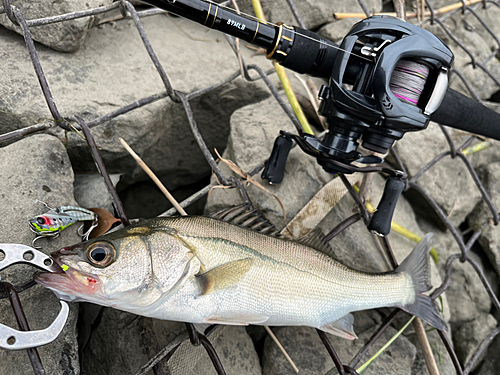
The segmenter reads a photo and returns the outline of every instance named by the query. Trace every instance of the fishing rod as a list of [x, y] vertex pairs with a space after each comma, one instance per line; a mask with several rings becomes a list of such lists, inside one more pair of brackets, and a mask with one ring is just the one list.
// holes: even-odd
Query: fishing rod
[[320, 165], [330, 174], [379, 171], [389, 175], [381, 201], [367, 228], [382, 236], [389, 233], [390, 225], [397, 200], [404, 189], [406, 176], [401, 172], [379, 166], [359, 167], [351, 163], [372, 164], [383, 164], [383, 158], [375, 155], [362, 156], [358, 149], [360, 140], [364, 148], [383, 155], [407, 132], [425, 129], [431, 120], [454, 128], [500, 140], [500, 114], [493, 111], [448, 87], [448, 76], [454, 57], [450, 49], [437, 37], [426, 30], [391, 16], [373, 16], [356, 23], [344, 38], [340, 46], [308, 30], [280, 23], [272, 24], [261, 21], [252, 16], [239, 14], [223, 5], [203, 0], [147, 0], [146, 2], [175, 14], [265, 49], [266, 57], [295, 72], [328, 79], [330, 84], [322, 86], [319, 92], [319, 114], [326, 117], [329, 129], [325, 139], [319, 139], [312, 134], [282, 132], [275, 142], [271, 156], [262, 174], [271, 184], [282, 182], [287, 157], [294, 140], [305, 153], [315, 157]]

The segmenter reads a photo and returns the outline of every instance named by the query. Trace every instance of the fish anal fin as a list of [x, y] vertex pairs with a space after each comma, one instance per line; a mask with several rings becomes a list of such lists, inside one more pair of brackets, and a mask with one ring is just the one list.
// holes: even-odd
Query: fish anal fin
[[268, 316], [254, 315], [234, 315], [230, 316], [211, 316], [206, 323], [215, 324], [238, 325], [261, 324], [267, 321], [269, 318]]
[[201, 289], [201, 295], [205, 295], [236, 285], [246, 273], [250, 270], [253, 260], [249, 258], [244, 259], [224, 264], [202, 274], [197, 276], [198, 281]]
[[315, 228], [310, 232], [297, 240], [299, 242], [305, 245], [313, 248], [323, 253], [333, 257], [333, 251], [328, 242], [327, 241], [325, 236], [320, 228]]
[[351, 340], [353, 340], [358, 338], [353, 329], [353, 324], [354, 318], [352, 314], [348, 314], [343, 317], [333, 322], [324, 325], [318, 328], [330, 334]]

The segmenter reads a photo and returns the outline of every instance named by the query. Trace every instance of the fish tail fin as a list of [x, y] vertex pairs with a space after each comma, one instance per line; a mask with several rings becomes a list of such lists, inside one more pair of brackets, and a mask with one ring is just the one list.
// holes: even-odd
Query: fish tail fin
[[403, 310], [424, 320], [439, 330], [446, 330], [446, 324], [439, 310], [437, 304], [428, 296], [421, 293], [429, 291], [432, 287], [430, 283], [430, 271], [429, 254], [431, 247], [431, 239], [433, 234], [429, 233], [419, 242], [408, 256], [395, 271], [401, 272], [409, 276], [412, 281], [415, 293], [415, 297], [413, 302], [400, 306]]

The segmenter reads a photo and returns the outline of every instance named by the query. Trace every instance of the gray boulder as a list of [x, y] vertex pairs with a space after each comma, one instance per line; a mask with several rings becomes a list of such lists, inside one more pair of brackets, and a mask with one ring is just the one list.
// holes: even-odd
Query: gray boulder
[[360, 18], [348, 18], [340, 20], [336, 20], [325, 25], [318, 31], [319, 35], [325, 38], [333, 41], [338, 44], [340, 44], [342, 40], [345, 36], [350, 30], [353, 26], [355, 24], [361, 20]]
[[[75, 199], [81, 207], [90, 208], [102, 208], [112, 213], [113, 213], [113, 200], [111, 195], [108, 190], [102, 177], [100, 174], [77, 174], [75, 176], [74, 189]], [[113, 183], [116, 187], [121, 175], [115, 174], [110, 176]]]
[[[480, 244], [485, 251], [496, 271], [500, 273], [500, 227], [491, 225], [488, 228], [487, 226], [479, 239]], [[497, 213], [500, 206], [500, 162], [496, 162], [488, 165], [483, 169], [482, 178], [485, 188], [497, 209]], [[493, 216], [483, 200], [476, 208], [469, 218], [469, 225], [476, 228], [480, 228], [485, 223]]]
[[[36, 215], [46, 212], [47, 208], [34, 200], [43, 201], [53, 207], [65, 205], [76, 205], [73, 196], [73, 173], [67, 153], [63, 145], [58, 139], [48, 135], [36, 135], [0, 149], [0, 206], [6, 220], [0, 221], [0, 243], [17, 243], [31, 246], [34, 235], [29, 228], [27, 221]], [[78, 353], [75, 328], [78, 309], [77, 304], [71, 304], [69, 318], [64, 330], [55, 342], [39, 348], [39, 353], [47, 374], [79, 374]], [[54, 320], [60, 309], [59, 301], [52, 292], [40, 286], [36, 286], [20, 294], [21, 301], [29, 323], [32, 330], [47, 328]], [[26, 351], [12, 351], [0, 350], [0, 375], [25, 375], [33, 372]], [[59, 237], [53, 240], [41, 239], [37, 243], [46, 254], [81, 241], [77, 233], [77, 224], [64, 230]], [[15, 265], [1, 272], [2, 281], [7, 281], [17, 286], [31, 279], [35, 269], [26, 265]], [[0, 309], [1, 323], [17, 329], [17, 324], [9, 302], [5, 299], [0, 301]]]
[[[454, 332], [454, 340], [456, 344], [456, 352], [458, 357], [465, 366], [470, 360], [475, 351], [485, 338], [489, 334], [497, 327], [497, 320], [490, 314], [487, 315], [482, 315], [473, 321], [467, 322], [462, 325], [456, 330]], [[486, 354], [485, 351], [476, 364], [479, 364]]]
[[[89, 29], [92, 25], [94, 20], [94, 16], [67, 21], [32, 27], [30, 29], [33, 39], [55, 50], [65, 52], [73, 52], [80, 48], [85, 41]], [[27, 20], [50, 17], [80, 11], [84, 11], [106, 5], [111, 4], [113, 0], [88, 0], [84, 2], [76, 0], [72, 0], [59, 2], [55, 2], [44, 0], [36, 0], [27, 2], [18, 0], [10, 0], [11, 5], [19, 8]], [[23, 35], [20, 27], [13, 24], [8, 18], [6, 14], [0, 14], [0, 24]]]
[[[441, 339], [436, 330], [426, 330], [426, 334], [433, 352], [436, 364], [440, 374], [455, 374], [455, 368], [451, 359]], [[412, 375], [429, 375], [428, 368], [417, 338], [413, 331], [408, 328], [405, 332], [405, 336], [416, 346], [416, 357], [412, 367]]]
[[[89, 121], [142, 98], [164, 92], [165, 88], [144, 47], [132, 20], [124, 20], [90, 29], [86, 45], [73, 54], [60, 54], [42, 46], [36, 48], [59, 110], [64, 117], [78, 115]], [[118, 142], [118, 137], [124, 138], [158, 176], [166, 180], [173, 186], [186, 185], [199, 180], [210, 173], [210, 169], [198, 147], [192, 134], [182, 105], [167, 99], [162, 99], [91, 129], [110, 173], [125, 173], [124, 180], [132, 181], [148, 178]], [[237, 60], [221, 34], [180, 18], [168, 18], [164, 14], [143, 19], [149, 38], [175, 89], [190, 92], [218, 83], [239, 69]], [[7, 30], [0, 30], [0, 103], [0, 126], [4, 132], [31, 125], [41, 118], [51, 118], [29, 59], [23, 57], [27, 52], [21, 37]], [[237, 108], [262, 99], [270, 95], [261, 82], [249, 83], [240, 78], [233, 82], [190, 101], [201, 132], [210, 150], [217, 148], [223, 151], [229, 132], [229, 116]], [[67, 140], [70, 157], [76, 172], [95, 172], [95, 166], [85, 141], [71, 132]], [[67, 136], [63, 130], [54, 128], [53, 133], [65, 141]], [[180, 27], [190, 38], [181, 33]]]
[[[156, 353], [148, 353], [148, 348], [145, 344], [144, 334], [148, 334], [145, 330], [145, 319], [149, 319], [125, 312], [110, 308], [103, 308], [95, 325], [89, 340], [83, 349], [82, 374], [109, 375], [134, 374]], [[156, 320], [152, 320], [153, 339], [158, 341], [160, 350], [175, 338], [185, 327], [183, 323]]]
[[[319, 337], [315, 329], [308, 327], [275, 327], [273, 331], [299, 369], [301, 374], [309, 375], [326, 374], [337, 374], [334, 364]], [[369, 372], [375, 374], [386, 374], [411, 375], [411, 368], [415, 358], [416, 350], [414, 345], [402, 335], [378, 358], [370, 366]], [[358, 339], [351, 341], [327, 334], [342, 363], [347, 364], [369, 338], [376, 328], [373, 321], [370, 327], [363, 327], [364, 331], [357, 330]], [[265, 342], [263, 362], [263, 375], [271, 375], [292, 374], [293, 370], [290, 365], [271, 338], [267, 337]], [[361, 364], [375, 354], [397, 331], [390, 326], [362, 359]]]
[[[262, 374], [259, 358], [256, 352], [252, 341], [244, 327], [230, 326], [220, 326], [208, 337], [217, 353], [227, 374], [258, 375]], [[202, 345], [195, 347], [187, 340], [180, 345], [168, 362], [169, 367], [172, 375], [204, 374], [209, 375], [216, 375], [217, 373], [206, 351]]]
[[[460, 225], [481, 199], [480, 193], [465, 165], [459, 158], [453, 159], [449, 156], [445, 156], [418, 179], [417, 183], [425, 189], [434, 199], [455, 226]], [[419, 170], [440, 154], [449, 150], [446, 140], [437, 124], [431, 122], [426, 130], [418, 132], [408, 132], [401, 140], [397, 141], [394, 147], [398, 153], [407, 171], [410, 178], [416, 175]], [[465, 133], [448, 129], [455, 143], [459, 147], [467, 137]], [[420, 208], [419, 213], [425, 216], [427, 212], [422, 212], [425, 205], [420, 203], [426, 200], [418, 195], [412, 195], [414, 205]]]
[[[231, 132], [226, 151], [224, 157], [235, 162], [243, 171], [250, 171], [269, 157], [275, 139], [279, 134], [279, 130], [296, 131], [291, 122], [273, 97], [260, 103], [248, 106], [235, 112], [231, 118]], [[327, 173], [316, 163], [315, 159], [303, 153], [297, 146], [290, 152], [285, 171], [283, 183], [271, 185], [260, 177], [260, 173], [254, 177], [256, 181], [281, 200], [284, 206], [289, 221], [316, 193], [324, 184], [331, 180], [331, 176]], [[283, 213], [279, 204], [273, 196], [255, 185], [250, 184], [247, 189], [251, 200], [277, 228], [284, 228]], [[237, 190], [214, 189], [207, 200], [206, 211], [211, 211], [216, 208], [242, 203], [243, 201]], [[232, 174], [223, 162], [219, 163], [226, 175]]]
[[[498, 91], [498, 85], [479, 67], [474, 68], [471, 64], [471, 59], [467, 53], [457, 44], [448, 35], [438, 24], [430, 25], [430, 23], [425, 23], [424, 28], [430, 31], [442, 39], [454, 53], [455, 58], [454, 63], [454, 67], [462, 72], [477, 94], [481, 99], [486, 100], [493, 94]], [[487, 59], [491, 54], [491, 48], [485, 38], [483, 38], [484, 32], [480, 33], [471, 30], [464, 24], [463, 19], [460, 13], [456, 13], [455, 17], [448, 18], [444, 23], [461, 43], [466, 46], [474, 57], [475, 61], [481, 63]], [[471, 95], [465, 85], [459, 77], [455, 75], [450, 83], [450, 87], [466, 95]], [[495, 57], [485, 63], [485, 67], [488, 68], [494, 77], [500, 77], [500, 63]], [[471, 14], [466, 20], [474, 18]], [[491, 21], [490, 25], [496, 23]]]
[[500, 364], [500, 359], [498, 355], [500, 348], [500, 340], [498, 334], [497, 336], [490, 345], [487, 350], [486, 359], [485, 357], [484, 363], [481, 368], [478, 372], [478, 375], [497, 375]]
[[[302, 0], [300, 1], [294, 1], [295, 6], [299, 15], [304, 23], [307, 29], [315, 29], [333, 20], [333, 13], [337, 12], [342, 13], [347, 13], [351, 12], [360, 13], [364, 12], [357, 1], [346, 1], [338, 0], [325, 2], [320, 0]], [[290, 25], [299, 25], [288, 5], [286, 0], [263, 0], [261, 3], [267, 21], [272, 23], [281, 22]], [[370, 12], [374, 13], [382, 11], [382, 2], [379, 0], [364, 0]], [[250, 2], [245, 2], [239, 5], [243, 12], [253, 14], [254, 12]]]

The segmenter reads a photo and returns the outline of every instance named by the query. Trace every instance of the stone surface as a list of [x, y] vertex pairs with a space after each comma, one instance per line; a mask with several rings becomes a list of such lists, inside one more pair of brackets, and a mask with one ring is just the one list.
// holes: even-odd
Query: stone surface
[[[459, 158], [453, 159], [449, 156], [445, 156], [418, 179], [418, 184], [423, 187], [443, 210], [455, 226], [460, 225], [481, 199], [480, 193], [465, 165]], [[444, 136], [438, 126], [431, 122], [426, 130], [418, 132], [409, 132], [399, 141], [394, 146], [400, 157], [408, 173], [410, 178], [414, 176], [427, 164], [437, 156], [450, 149]], [[419, 213], [425, 216], [431, 211], [427, 209], [425, 199], [418, 194], [412, 196], [416, 209], [420, 208]], [[468, 136], [464, 133], [447, 128], [457, 148], [460, 146]], [[438, 218], [436, 223], [441, 224]]]
[[97, 327], [93, 330], [89, 341], [84, 349], [82, 360], [82, 374], [111, 375], [133, 374], [143, 365], [148, 361], [148, 356], [142, 340], [141, 333], [143, 328], [141, 324], [141, 318], [136, 315], [109, 308], [103, 308], [100, 315]]
[[[325, 2], [320, 0], [303, 0], [294, 2], [297, 11], [307, 29], [315, 29], [333, 20], [333, 12], [344, 13], [352, 12], [359, 13], [363, 13], [363, 10], [357, 1], [346, 1], [338, 0]], [[263, 0], [261, 2], [265, 17], [268, 22], [282, 22], [289, 25], [299, 25], [288, 5], [286, 0]], [[382, 1], [378, 0], [365, 0], [365, 4], [372, 13], [379, 12], [382, 10]], [[239, 5], [242, 12], [254, 14], [251, 2], [243, 2]]]
[[[243, 108], [235, 112], [231, 118], [231, 134], [224, 157], [233, 161], [244, 171], [250, 171], [270, 156], [275, 138], [279, 135], [279, 130], [296, 131], [286, 115], [273, 98], [269, 98], [263, 102]], [[265, 180], [261, 179], [260, 174], [254, 176], [255, 180], [280, 199], [284, 206], [288, 221], [298, 212], [331, 177], [316, 162], [314, 158], [307, 156], [297, 147], [290, 151], [286, 167], [284, 181], [280, 184], [271, 185]], [[279, 204], [272, 195], [253, 185], [249, 185], [247, 190], [252, 201], [259, 210], [279, 229], [284, 227], [283, 213]], [[243, 202], [237, 190], [214, 189], [208, 199], [206, 209], [209, 212], [216, 208]], [[232, 175], [227, 167], [223, 166], [224, 175]], [[223, 165], [222, 161], [219, 165]]]
[[[254, 348], [253, 343], [250, 337], [246, 332], [245, 327], [231, 326], [220, 326], [217, 330], [210, 335], [209, 339], [216, 351], [227, 374], [250, 375], [261, 375], [262, 371], [259, 362], [259, 358]], [[202, 345], [196, 347], [191, 345], [190, 341], [184, 341], [169, 360], [168, 364], [172, 375], [193, 375], [197, 374], [216, 375], [217, 373], [206, 351]]]
[[[454, 340], [456, 343], [456, 353], [462, 364], [467, 364], [478, 347], [486, 337], [489, 334], [494, 330], [497, 325], [497, 321], [492, 315], [488, 314], [489, 315], [482, 315], [474, 320], [460, 325], [459, 328], [454, 331]], [[484, 355], [480, 357], [477, 363], [479, 363], [487, 352], [484, 352]]]
[[[455, 58], [453, 66], [462, 73], [480, 98], [486, 100], [499, 89], [498, 84], [492, 79], [479, 67], [474, 68], [471, 64], [471, 57], [456, 43], [450, 37], [438, 24], [432, 25], [427, 22], [424, 27], [442, 39], [454, 53]], [[465, 25], [458, 11], [455, 16], [447, 19], [444, 23], [452, 32], [457, 39], [469, 50], [476, 62], [481, 63], [489, 57], [492, 52], [489, 44], [483, 36], [485, 32], [481, 33], [473, 31]], [[459, 77], [455, 75], [450, 83], [450, 87], [466, 95], [471, 96], [465, 85]], [[494, 57], [484, 64], [490, 71], [494, 77], [500, 77], [500, 61]], [[474, 18], [472, 15], [468, 15], [467, 20]], [[490, 25], [494, 23], [490, 21]]]
[[[367, 272], [382, 272], [392, 270], [391, 265], [381, 245], [377, 236], [369, 232], [362, 221], [358, 221], [342, 232], [330, 241], [330, 245], [333, 249], [335, 258], [340, 262], [352, 268]], [[415, 234], [422, 236], [427, 232], [421, 230], [416, 220], [416, 216], [408, 200], [401, 196], [397, 204], [393, 218], [393, 221]], [[323, 220], [319, 225], [326, 234], [343, 220], [352, 214], [355, 203], [351, 196], [345, 195], [340, 201]], [[415, 246], [413, 242], [393, 231], [387, 235], [397, 261], [401, 263]], [[370, 192], [368, 196], [375, 207], [381, 198], [385, 181], [382, 177], [375, 175]], [[431, 260], [431, 285], [437, 287], [443, 283], [436, 266]], [[444, 316], [447, 321], [450, 315], [445, 295], [443, 299]]]
[[[336, 374], [333, 362], [315, 330], [309, 327], [274, 327], [273, 331], [290, 356], [294, 361], [303, 375]], [[416, 350], [413, 344], [402, 335], [378, 358], [373, 362], [367, 373], [390, 375], [394, 374], [403, 375], [410, 375], [412, 364], [415, 358]], [[265, 343], [263, 362], [263, 375], [290, 374], [294, 371], [269, 336]], [[372, 326], [361, 332], [357, 332], [359, 339], [351, 341], [327, 334], [342, 363], [347, 364], [369, 338], [376, 328]], [[364, 357], [361, 364], [373, 355], [395, 334], [396, 330], [389, 327]]]
[[[426, 333], [433, 352], [436, 363], [440, 374], [455, 374], [455, 368], [451, 359], [441, 339], [436, 330], [427, 330]], [[409, 334], [410, 328], [405, 331], [405, 336], [416, 346], [416, 357], [412, 367], [412, 375], [428, 375], [429, 373], [426, 363], [416, 336], [415, 333]]]
[[497, 375], [500, 364], [500, 358], [498, 354], [500, 350], [500, 337], [497, 335], [496, 337], [490, 345], [487, 350], [487, 354], [484, 363], [481, 368], [478, 372], [478, 375]]
[[[93, 25], [94, 16], [39, 26], [30, 27], [30, 31], [34, 40], [56, 50], [66, 52], [74, 52], [84, 43], [89, 29]], [[29, 20], [50, 17], [80, 11], [84, 11], [111, 4], [113, 0], [88, 0], [84, 2], [76, 0], [62, 1], [35, 0], [27, 2], [18, 0], [10, 0], [11, 5], [19, 8], [26, 19]], [[13, 24], [5, 13], [0, 15], [0, 24], [23, 35], [20, 27]]]
[[[36, 198], [54, 207], [65, 205], [76, 205], [73, 196], [73, 173], [68, 156], [64, 147], [58, 139], [48, 135], [36, 135], [0, 149], [0, 206], [6, 220], [0, 221], [0, 243], [19, 243], [31, 246], [34, 235], [29, 228], [28, 221], [34, 216], [48, 211], [41, 203], [35, 203]], [[79, 369], [75, 327], [78, 308], [76, 304], [70, 304], [70, 316], [65, 328], [56, 341], [39, 349], [39, 353], [47, 374], [79, 374]], [[60, 309], [59, 301], [52, 292], [38, 285], [20, 294], [21, 301], [32, 331], [47, 328], [54, 320]], [[0, 375], [25, 375], [33, 372], [26, 351], [8, 351], [0, 349]], [[52, 240], [42, 239], [37, 242], [37, 246], [43, 246], [42, 251], [49, 253], [65, 246], [71, 245], [80, 241], [77, 231], [77, 226], [72, 226], [63, 231], [59, 238]], [[2, 281], [7, 281], [18, 286], [31, 279], [35, 269], [26, 265], [15, 265], [1, 272]], [[8, 300], [0, 300], [0, 309], [1, 323], [14, 328], [18, 327]]]
[[[90, 208], [102, 208], [112, 213], [113, 213], [113, 200], [111, 195], [108, 190], [102, 177], [100, 174], [85, 175], [81, 174], [75, 176], [74, 189], [75, 199], [81, 207]], [[120, 178], [120, 175], [115, 174], [110, 176], [115, 187]]]
[[[470, 264], [466, 263], [461, 263], [457, 260], [453, 263], [451, 277], [451, 282], [446, 292], [451, 314], [450, 322], [456, 326], [475, 319], [480, 315], [489, 314], [491, 307], [491, 301], [484, 287], [476, 273]], [[439, 266], [441, 275], [444, 279], [444, 269], [448, 258], [453, 254], [459, 254], [460, 251], [456, 242], [452, 236], [447, 232], [434, 231], [433, 243], [439, 254]], [[424, 228], [423, 223], [419, 224]]]
[[317, 32], [323, 37], [331, 40], [338, 44], [340, 44], [342, 40], [352, 27], [355, 24], [361, 20], [360, 18], [348, 18], [340, 20], [336, 20], [325, 25]]
[[[488, 226], [479, 239], [479, 243], [485, 251], [496, 271], [500, 273], [500, 228], [497, 226]], [[481, 173], [482, 181], [493, 203], [497, 208], [497, 213], [500, 206], [500, 162], [488, 164], [483, 170], [483, 173]], [[482, 224], [488, 222], [492, 215], [485, 202], [483, 200], [476, 208], [469, 218], [469, 225], [476, 228], [480, 228]]]
[[[86, 45], [73, 54], [61, 54], [39, 45], [37, 51], [59, 111], [66, 117], [78, 115], [89, 121], [145, 97], [162, 93], [165, 88], [144, 47], [132, 20], [123, 20], [90, 29]], [[120, 144], [118, 138], [123, 137], [158, 176], [169, 181], [169, 187], [190, 184], [210, 174], [210, 168], [198, 147], [189, 127], [183, 106], [168, 99], [161, 99], [142, 108], [129, 112], [91, 130], [110, 173], [125, 173], [123, 182], [148, 178]], [[190, 92], [218, 83], [239, 69], [237, 60], [221, 34], [180, 18], [167, 18], [164, 14], [145, 18], [143, 22], [152, 46], [163, 65], [175, 89]], [[0, 37], [0, 126], [4, 132], [34, 124], [39, 118], [51, 118], [22, 38], [15, 33], [1, 29]], [[224, 149], [229, 131], [229, 116], [236, 109], [246, 104], [258, 101], [270, 95], [261, 82], [249, 83], [239, 78], [233, 82], [190, 101], [196, 120], [209, 149]], [[72, 132], [68, 137], [68, 150], [76, 172], [95, 172], [95, 166], [85, 142]], [[62, 130], [53, 129], [54, 133], [64, 141], [67, 137]], [[180, 27], [190, 38], [181, 33]]]

